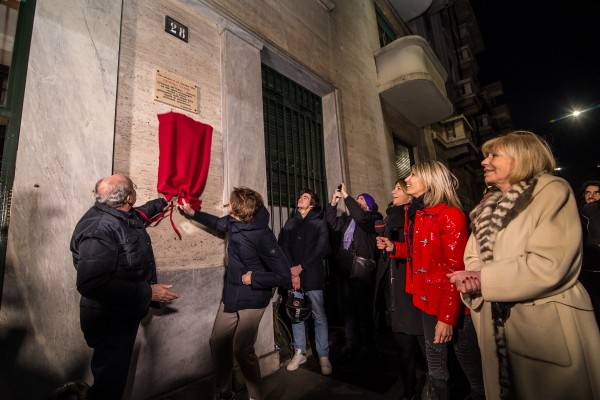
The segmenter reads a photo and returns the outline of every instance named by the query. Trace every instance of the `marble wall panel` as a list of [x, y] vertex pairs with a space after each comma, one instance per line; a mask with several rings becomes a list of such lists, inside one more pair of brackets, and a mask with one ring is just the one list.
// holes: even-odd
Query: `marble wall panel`
[[260, 51], [262, 44], [258, 42], [251, 43], [225, 27], [222, 33], [223, 77], [224, 101], [223, 105], [224, 119], [224, 159], [228, 161], [225, 166], [225, 183], [226, 193], [238, 186], [247, 186], [257, 191], [267, 198], [266, 175], [266, 164], [263, 115], [262, 104], [262, 89]]
[[161, 272], [161, 278], [173, 284], [181, 298], [169, 303], [161, 303], [161, 308], [152, 310], [142, 323], [139, 329], [131, 367], [135, 374], [131, 374], [127, 387], [128, 399], [143, 399], [152, 398], [161, 393], [166, 393], [185, 383], [189, 383], [212, 373], [212, 358], [209, 344], [209, 340], [220, 299], [223, 283], [224, 267], [216, 267]]
[[[124, 3], [121, 54], [115, 140], [115, 171], [129, 174], [138, 186], [138, 202], [142, 203], [159, 195], [156, 190], [159, 152], [158, 141], [158, 113], [177, 112], [213, 127], [213, 131], [209, 172], [205, 189], [201, 196], [204, 210], [219, 216], [224, 215], [223, 200], [223, 159], [222, 155], [220, 47], [216, 23], [200, 13], [195, 12], [182, 2], [165, 0], [153, 2], [129, 0]], [[205, 267], [223, 265], [224, 243], [222, 238], [191, 222], [176, 211], [173, 215], [173, 222], [183, 236], [182, 241], [178, 239], [168, 220], [149, 230], [152, 237], [159, 270]], [[198, 88], [198, 98], [199, 112], [194, 114], [154, 100], [154, 82], [156, 69], [168, 71], [196, 84]], [[165, 16], [171, 17], [189, 28], [189, 38], [187, 43], [164, 31]]]
[[13, 396], [3, 390], [3, 396], [10, 398], [46, 398], [52, 389], [63, 383], [67, 374], [72, 378], [85, 378], [89, 352], [79, 328], [79, 296], [75, 287], [75, 272], [69, 247], [71, 234], [78, 219], [94, 202], [92, 190], [98, 178], [111, 174], [117, 80], [121, 2], [112, 0], [100, 3], [93, 0], [38, 0], [35, 12], [15, 172], [6, 261], [5, 292], [0, 313], [0, 336], [6, 338], [15, 334], [22, 335], [18, 343], [3, 340], [0, 345], [11, 344], [10, 354], [15, 355], [9, 371], [1, 370], [0, 374], [11, 383], [12, 389], [28, 392]]

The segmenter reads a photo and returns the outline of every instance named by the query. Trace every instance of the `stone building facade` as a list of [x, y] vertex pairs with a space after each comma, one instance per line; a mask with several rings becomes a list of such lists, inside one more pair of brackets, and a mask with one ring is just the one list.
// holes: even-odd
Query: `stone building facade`
[[[14, 154], [13, 175], [3, 193], [4, 282], [0, 307], [0, 346], [3, 356], [0, 374], [0, 389], [11, 398], [44, 398], [65, 381], [90, 379], [89, 365], [90, 355], [79, 328], [78, 296], [69, 246], [70, 235], [78, 219], [93, 203], [92, 187], [99, 178], [115, 173], [129, 174], [138, 187], [138, 203], [160, 196], [156, 189], [159, 152], [157, 115], [175, 111], [214, 127], [208, 178], [202, 197], [204, 210], [221, 216], [231, 188], [241, 185], [252, 187], [269, 199], [261, 70], [265, 65], [318, 96], [322, 105], [322, 144], [325, 176], [323, 199], [329, 199], [339, 182], [345, 182], [352, 194], [371, 192], [382, 208], [392, 199], [389, 193], [398, 175], [398, 143], [410, 152], [405, 162], [434, 158], [456, 160], [443, 149], [453, 148], [451, 139], [435, 144], [446, 121], [468, 121], [455, 112], [452, 95], [447, 91], [448, 73], [429, 43], [403, 22], [392, 2], [356, 0], [103, 0], [27, 0], [20, 8], [34, 7], [22, 103], [15, 143], [7, 149]], [[127, 392], [129, 399], [150, 399], [212, 374], [212, 364], [208, 341], [221, 292], [225, 249], [224, 240], [176, 213], [172, 220], [184, 236], [180, 241], [167, 221], [150, 228], [161, 282], [172, 283], [180, 299], [150, 314], [140, 326]], [[157, 71], [167, 72], [197, 85], [197, 108], [194, 113], [156, 100]], [[280, 361], [273, 339], [273, 314], [269, 308], [262, 322], [257, 347], [264, 376], [278, 370]], [[396, 34], [391, 43], [381, 46], [377, 17], [386, 15]], [[189, 28], [187, 42], [165, 31], [166, 16]], [[272, 206], [272, 213], [283, 212]]]

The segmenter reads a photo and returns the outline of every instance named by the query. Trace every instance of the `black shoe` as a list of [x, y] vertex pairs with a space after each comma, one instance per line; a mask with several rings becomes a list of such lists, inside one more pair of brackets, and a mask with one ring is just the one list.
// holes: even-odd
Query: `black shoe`
[[435, 379], [428, 376], [421, 398], [424, 400], [449, 400], [449, 392], [448, 381], [441, 379]]
[[79, 400], [85, 400], [87, 397], [87, 393], [90, 387], [87, 383], [80, 381], [73, 381], [67, 383], [56, 389], [53, 394], [50, 398], [51, 400], [68, 399], [72, 399], [76, 397]]
[[463, 400], [484, 400], [486, 399], [485, 394], [478, 394], [472, 393]]
[[229, 395], [224, 394], [220, 393], [218, 393], [217, 396], [217, 400], [235, 400], [235, 396], [234, 393], [232, 393]]

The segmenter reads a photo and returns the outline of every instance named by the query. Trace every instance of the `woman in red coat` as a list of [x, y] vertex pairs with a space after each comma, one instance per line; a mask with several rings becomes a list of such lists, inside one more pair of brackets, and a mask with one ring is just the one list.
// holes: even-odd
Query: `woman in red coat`
[[456, 192], [458, 185], [457, 179], [444, 165], [437, 161], [425, 161], [414, 165], [410, 175], [405, 180], [407, 184], [407, 193], [414, 199], [409, 207], [405, 208], [406, 215], [404, 229], [406, 238], [405, 242], [393, 242], [385, 237], [377, 237], [378, 248], [386, 250], [391, 258], [407, 259], [407, 276], [406, 291], [412, 295], [414, 305], [421, 310], [421, 317], [424, 331], [428, 369], [427, 386], [431, 399], [448, 399], [450, 395], [448, 385], [449, 373], [447, 363], [447, 344], [452, 343], [459, 362], [470, 383], [472, 399], [485, 399], [480, 354], [474, 329], [469, 315], [465, 315], [465, 309], [461, 303], [460, 296], [455, 287], [447, 278], [446, 274], [459, 270], [464, 270], [463, 255], [467, 239], [466, 219]]

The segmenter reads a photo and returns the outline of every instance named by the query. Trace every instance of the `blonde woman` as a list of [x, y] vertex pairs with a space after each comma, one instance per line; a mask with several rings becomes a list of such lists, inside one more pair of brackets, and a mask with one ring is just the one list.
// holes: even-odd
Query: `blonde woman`
[[421, 312], [421, 319], [424, 335], [428, 370], [427, 389], [431, 398], [445, 400], [450, 398], [448, 382], [450, 375], [447, 364], [448, 343], [452, 343], [459, 362], [471, 386], [471, 396], [475, 399], [484, 399], [484, 391], [479, 350], [476, 337], [470, 317], [461, 303], [459, 293], [446, 277], [449, 273], [464, 269], [463, 254], [467, 239], [466, 219], [456, 192], [458, 180], [444, 165], [437, 161], [425, 161], [414, 165], [409, 176], [405, 180], [407, 184], [406, 193], [414, 198], [406, 212], [404, 231], [408, 234], [404, 242], [392, 241], [385, 237], [377, 237], [378, 248], [386, 250], [391, 258], [406, 259], [407, 265], [406, 291], [413, 295], [413, 303]]
[[499, 190], [486, 197], [471, 213], [473, 230], [464, 255], [466, 271], [450, 274], [450, 281], [457, 286], [465, 303], [471, 310], [482, 353], [487, 399], [600, 399], [600, 339], [589, 296], [578, 280], [582, 257], [582, 235], [576, 201], [568, 182], [552, 175], [556, 164], [548, 144], [532, 132], [518, 131], [487, 141], [482, 148], [485, 158], [482, 163], [485, 182]]

